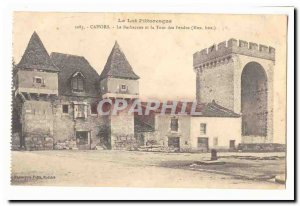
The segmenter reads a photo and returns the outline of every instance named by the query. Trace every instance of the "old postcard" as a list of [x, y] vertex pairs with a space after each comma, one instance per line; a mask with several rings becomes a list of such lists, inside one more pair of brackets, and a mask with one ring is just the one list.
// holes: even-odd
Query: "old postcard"
[[12, 91], [11, 186], [116, 187], [153, 188], [247, 189], [286, 190], [286, 148], [287, 56], [288, 16], [283, 14], [130, 13], [72, 12], [42, 12], [14, 11], [13, 16]]

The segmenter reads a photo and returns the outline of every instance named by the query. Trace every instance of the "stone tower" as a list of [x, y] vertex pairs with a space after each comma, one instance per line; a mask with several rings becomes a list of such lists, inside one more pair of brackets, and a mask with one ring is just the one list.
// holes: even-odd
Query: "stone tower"
[[240, 40], [230, 39], [195, 53], [193, 56], [193, 67], [196, 74], [196, 98], [198, 102], [209, 102], [214, 100], [219, 104], [238, 113], [242, 113], [242, 143], [271, 143], [273, 140], [273, 74], [275, 62], [275, 49], [264, 45], [259, 45], [255, 43]]
[[[21, 147], [26, 147], [31, 148], [34, 141], [35, 142], [42, 142], [49, 139], [53, 139], [53, 125], [52, 102], [58, 97], [58, 74], [59, 70], [52, 62], [42, 42], [36, 32], [34, 32], [31, 37], [26, 49], [19, 63], [16, 65], [14, 77], [15, 87], [14, 101], [16, 106], [14, 109], [18, 115], [19, 123], [19, 129], [20, 143]], [[39, 149], [41, 145], [35, 144], [35, 148], [31, 149]]]
[[[138, 83], [139, 76], [136, 75], [124, 54], [120, 48], [119, 44], [116, 42], [109, 56], [105, 66], [100, 76], [100, 88], [102, 99], [110, 98], [113, 102], [119, 99], [125, 99], [128, 104], [128, 109], [133, 101], [139, 97], [139, 81]], [[109, 131], [108, 140], [109, 146], [112, 149], [123, 149], [127, 148], [131, 146], [135, 143], [134, 132], [134, 115], [129, 113], [126, 109], [116, 115], [109, 115], [107, 118], [107, 123]]]

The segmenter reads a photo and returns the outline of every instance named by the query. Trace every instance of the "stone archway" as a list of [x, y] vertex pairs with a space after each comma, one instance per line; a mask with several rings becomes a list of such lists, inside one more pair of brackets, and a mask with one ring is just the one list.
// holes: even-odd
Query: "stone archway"
[[259, 63], [255, 62], [250, 62], [244, 67], [242, 72], [241, 79], [241, 102], [242, 124], [242, 135], [247, 136], [267, 136], [268, 118], [268, 81], [266, 73], [263, 67]]

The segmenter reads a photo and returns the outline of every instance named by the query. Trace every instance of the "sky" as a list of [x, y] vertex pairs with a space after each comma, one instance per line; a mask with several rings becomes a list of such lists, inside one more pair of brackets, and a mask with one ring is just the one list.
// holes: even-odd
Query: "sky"
[[[276, 48], [276, 60], [274, 72], [274, 124], [276, 128], [274, 139], [278, 142], [284, 141], [285, 133], [285, 122], [286, 46], [286, 16], [280, 15], [239, 15], [205, 14], [178, 14], [102, 13], [73, 13], [15, 12], [13, 22], [13, 56], [16, 63], [18, 63], [33, 32], [37, 32], [48, 52], [59, 52], [84, 56], [95, 70], [100, 74], [103, 69], [113, 45], [117, 40], [136, 74], [140, 76], [140, 99], [156, 98], [162, 100], [176, 100], [183, 99], [194, 100], [196, 88], [195, 75], [193, 68], [193, 53], [223, 41], [234, 38], [266, 45]], [[157, 26], [190, 27], [195, 26], [203, 28], [201, 30], [181, 29], [117, 29], [117, 26]], [[171, 24], [149, 23], [128, 23], [127, 18], [132, 21], [141, 19], [160, 20], [172, 20]], [[110, 29], [104, 29], [97, 25], [108, 25]], [[79, 29], [79, 25], [86, 29]], [[213, 28], [207, 30], [205, 27]]]

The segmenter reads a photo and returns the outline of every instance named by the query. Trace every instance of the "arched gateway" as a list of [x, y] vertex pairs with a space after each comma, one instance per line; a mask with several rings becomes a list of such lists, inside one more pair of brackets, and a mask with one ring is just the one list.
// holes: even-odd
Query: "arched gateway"
[[275, 62], [275, 49], [270, 47], [240, 40], [230, 39], [195, 53], [193, 57], [193, 66], [196, 73], [196, 98], [198, 102], [209, 102], [214, 100], [219, 104], [242, 115], [242, 143], [271, 143], [273, 140], [273, 74]]
[[259, 63], [255, 62], [249, 62], [243, 69], [241, 77], [241, 102], [242, 124], [242, 135], [247, 136], [253, 135], [254, 136], [267, 136], [267, 125], [268, 119], [267, 115], [268, 97], [267, 99], [268, 92], [267, 81], [267, 77], [263, 68]]

